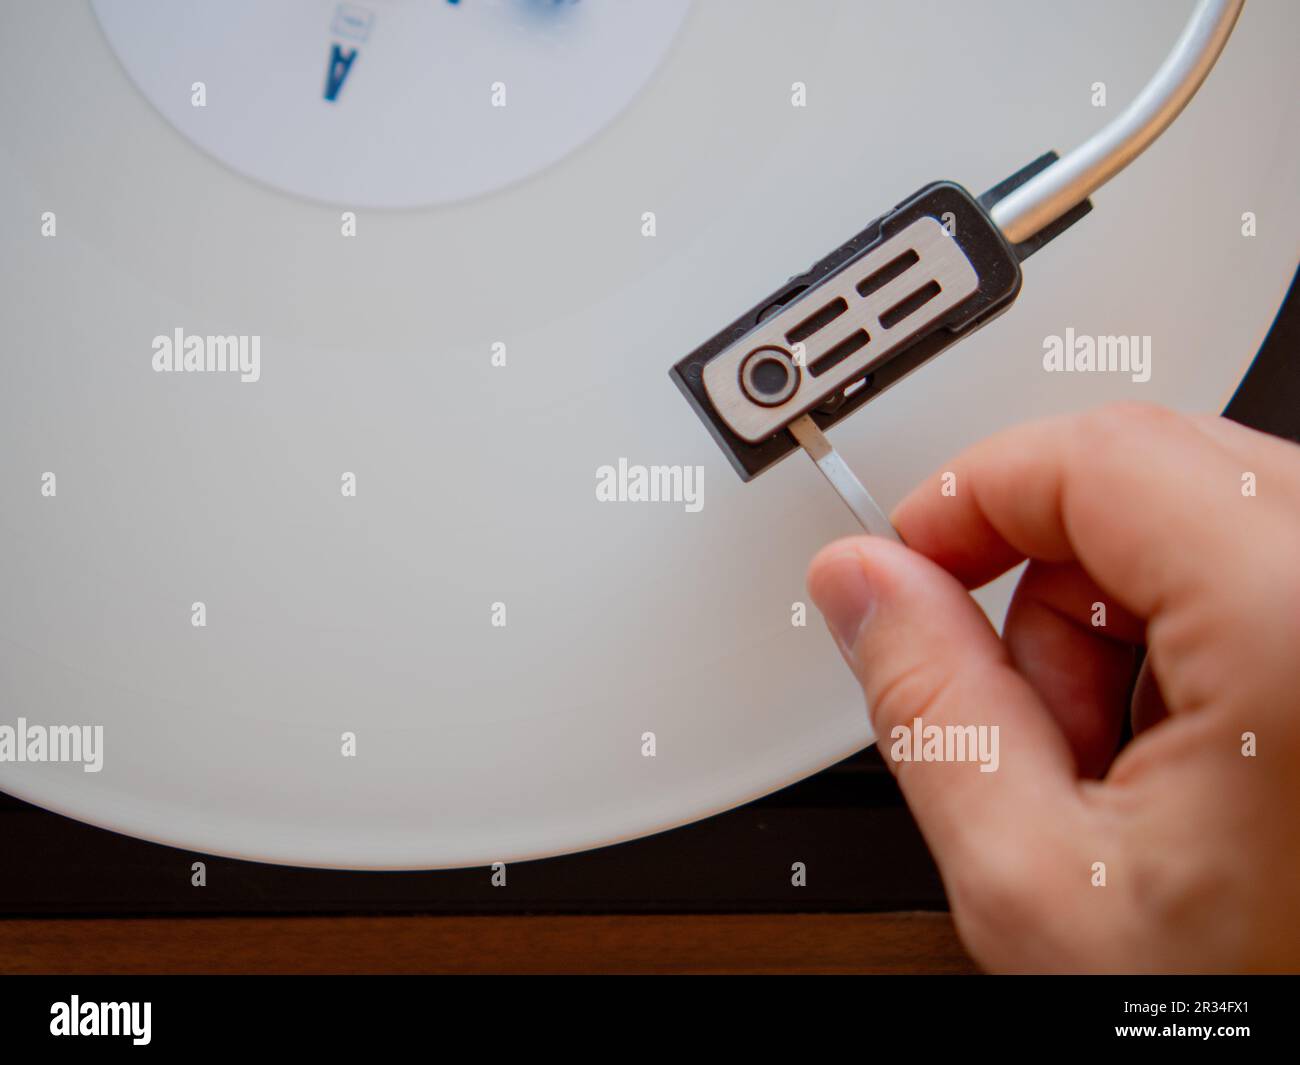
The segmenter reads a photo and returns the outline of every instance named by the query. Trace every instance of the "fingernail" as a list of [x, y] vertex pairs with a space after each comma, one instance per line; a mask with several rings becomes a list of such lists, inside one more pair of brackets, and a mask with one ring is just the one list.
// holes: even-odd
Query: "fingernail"
[[853, 647], [870, 613], [875, 598], [860, 555], [856, 551], [830, 557], [819, 564], [810, 591], [841, 651], [851, 663], [854, 659]]

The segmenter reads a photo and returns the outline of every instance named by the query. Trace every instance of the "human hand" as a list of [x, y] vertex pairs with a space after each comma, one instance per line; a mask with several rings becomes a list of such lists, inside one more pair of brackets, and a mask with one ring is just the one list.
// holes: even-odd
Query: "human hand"
[[[989, 969], [1027, 971], [1300, 970], [1300, 448], [1212, 416], [1184, 416], [1154, 407], [1122, 405], [1015, 427], [971, 448], [908, 496], [893, 517], [906, 546], [870, 536], [836, 541], [815, 556], [808, 588], [863, 688], [883, 756], [894, 771], [941, 870], [959, 933], [975, 959]], [[998, 767], [982, 772], [978, 761], [901, 761], [916, 717], [926, 726], [996, 726]], [[1000, 638], [967, 593], [1029, 558]], [[1137, 736], [1115, 757], [1139, 647], [1146, 644], [1146, 668], [1131, 706]]]

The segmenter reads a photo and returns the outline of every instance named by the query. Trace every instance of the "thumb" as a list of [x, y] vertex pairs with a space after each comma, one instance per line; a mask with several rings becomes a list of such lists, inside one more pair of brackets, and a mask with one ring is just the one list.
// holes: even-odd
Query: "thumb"
[[961, 584], [937, 564], [899, 544], [876, 537], [859, 537], [831, 543], [814, 558], [808, 574], [808, 589], [863, 690], [882, 755], [896, 773], [902, 789], [940, 865], [1021, 824], [1032, 838], [1045, 838], [1024, 822], [1034, 820], [1047, 837], [1059, 833], [1063, 808], [1076, 798], [1074, 762], [1066, 738], [1027, 681], [1012, 668], [1002, 641]]

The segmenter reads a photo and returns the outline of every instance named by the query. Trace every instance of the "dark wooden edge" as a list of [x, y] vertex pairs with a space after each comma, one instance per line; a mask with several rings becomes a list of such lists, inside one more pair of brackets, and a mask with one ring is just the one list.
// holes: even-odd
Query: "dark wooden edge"
[[0, 921], [0, 974], [174, 974], [671, 973], [970, 973], [976, 968], [959, 943], [948, 913], [708, 915], [291, 917], [69, 919]]

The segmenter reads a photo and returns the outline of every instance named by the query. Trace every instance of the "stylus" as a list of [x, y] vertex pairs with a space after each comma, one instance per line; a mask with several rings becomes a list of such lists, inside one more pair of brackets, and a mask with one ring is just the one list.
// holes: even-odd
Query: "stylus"
[[868, 534], [880, 536], [902, 542], [886, 515], [851, 469], [834, 448], [809, 415], [803, 415], [788, 426], [791, 433], [816, 464], [819, 469]]

